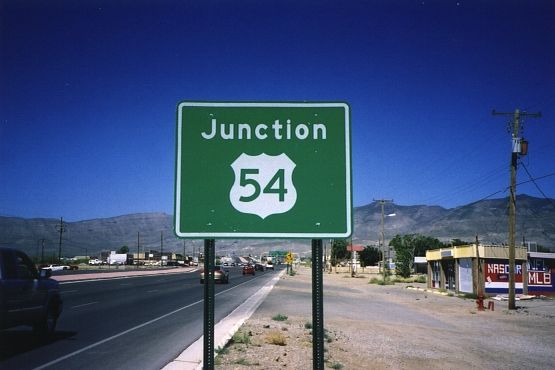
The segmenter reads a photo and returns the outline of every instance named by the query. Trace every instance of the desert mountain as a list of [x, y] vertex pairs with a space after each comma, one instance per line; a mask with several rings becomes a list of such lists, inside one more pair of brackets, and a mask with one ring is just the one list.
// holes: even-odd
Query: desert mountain
[[[62, 238], [62, 256], [89, 255], [98, 255], [100, 251], [115, 250], [126, 244], [132, 252], [147, 250], [161, 250], [182, 253], [184, 249], [188, 255], [203, 248], [203, 240], [178, 240], [173, 233], [173, 216], [163, 213], [141, 213], [108, 218], [71, 222], [67, 223]], [[394, 204], [386, 204], [384, 213], [396, 215], [384, 218], [384, 230], [386, 242], [397, 234], [419, 233], [446, 241], [456, 238], [473, 242], [477, 234], [481, 242], [503, 244], [507, 239], [507, 198], [484, 200], [451, 209], [434, 206], [419, 205], [405, 206]], [[42, 239], [44, 239], [44, 256], [58, 255], [60, 219], [0, 217], [0, 246], [9, 246], [21, 249], [33, 256], [42, 254]], [[527, 240], [555, 250], [555, 200], [522, 195], [517, 198], [517, 241]], [[310, 252], [310, 241], [298, 240], [218, 240], [216, 244], [216, 254], [225, 254], [233, 252], [240, 254], [258, 254], [271, 250], [293, 250], [300, 253]], [[377, 244], [381, 236], [381, 205], [377, 202], [354, 209], [354, 226], [353, 243], [369, 245]], [[330, 245], [327, 239], [324, 245]]]

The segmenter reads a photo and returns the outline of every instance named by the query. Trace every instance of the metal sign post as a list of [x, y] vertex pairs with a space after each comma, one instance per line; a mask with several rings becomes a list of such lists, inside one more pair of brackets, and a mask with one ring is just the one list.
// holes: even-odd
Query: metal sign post
[[204, 370], [214, 370], [214, 303], [215, 299], [214, 288], [214, 271], [215, 249], [215, 239], [206, 239], [204, 242], [204, 327], [203, 360], [203, 366]]
[[313, 370], [324, 370], [324, 331], [323, 308], [323, 268], [322, 239], [314, 239], [312, 242], [312, 293], [313, 299], [312, 303], [313, 327]]

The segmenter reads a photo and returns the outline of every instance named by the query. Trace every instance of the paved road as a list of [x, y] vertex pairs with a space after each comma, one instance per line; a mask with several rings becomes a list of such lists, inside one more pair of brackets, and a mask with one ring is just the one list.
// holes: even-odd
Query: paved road
[[[203, 311], [203, 290], [197, 272], [81, 282], [61, 282], [64, 311], [59, 321], [56, 334], [52, 341], [39, 342], [28, 328], [19, 328], [3, 332], [0, 338], [0, 369], [34, 369], [41, 368], [92, 369], [107, 368], [130, 369], [159, 369], [172, 360], [185, 348], [202, 335]], [[253, 276], [242, 276], [240, 268], [231, 268], [230, 284], [216, 285], [216, 320], [223, 318], [255, 292], [275, 274], [271, 271]]]

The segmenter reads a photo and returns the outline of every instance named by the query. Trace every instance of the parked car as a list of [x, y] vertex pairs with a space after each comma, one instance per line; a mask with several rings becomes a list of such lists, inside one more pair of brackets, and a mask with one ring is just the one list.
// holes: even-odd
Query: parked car
[[47, 269], [37, 270], [34, 264], [26, 254], [18, 250], [9, 248], [0, 248], [0, 330], [22, 325], [32, 326], [35, 332], [42, 334], [52, 334], [55, 330], [57, 321], [62, 311], [63, 303], [60, 295], [58, 282], [50, 278], [53, 270]]
[[[229, 283], [229, 270], [225, 270], [222, 265], [216, 265], [214, 271], [214, 281], [216, 282], [225, 283]], [[202, 269], [201, 273], [200, 274], [200, 283], [202, 284], [204, 283], [205, 275], [205, 269]]]
[[42, 269], [40, 270], [60, 271], [63, 270], [68, 270], [72, 269], [67, 265], [51, 264], [40, 268]]
[[253, 265], [249, 264], [248, 264], [244, 266], [243, 267], [242, 271], [243, 275], [249, 274], [254, 276], [255, 274], [255, 267]]

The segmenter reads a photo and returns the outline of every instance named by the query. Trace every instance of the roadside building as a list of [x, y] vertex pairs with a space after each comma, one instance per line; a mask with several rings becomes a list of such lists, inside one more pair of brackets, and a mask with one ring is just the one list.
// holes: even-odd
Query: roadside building
[[[472, 244], [426, 251], [426, 255], [428, 275], [428, 287], [434, 289], [443, 289], [458, 293], [483, 293], [487, 295], [507, 294], [509, 285], [509, 250], [508, 246]], [[517, 294], [529, 294], [533, 295], [548, 294], [555, 294], [555, 290], [552, 282], [555, 274], [555, 253], [548, 253], [528, 252], [525, 247], [515, 247], [515, 290]]]
[[553, 284], [555, 276], [555, 253], [528, 252], [528, 290], [529, 294], [536, 294], [551, 295], [555, 294], [555, 288]]
[[416, 256], [418, 257], [414, 257], [414, 262], [413, 266], [414, 273], [421, 274], [426, 274], [427, 272], [427, 262], [426, 257]]

